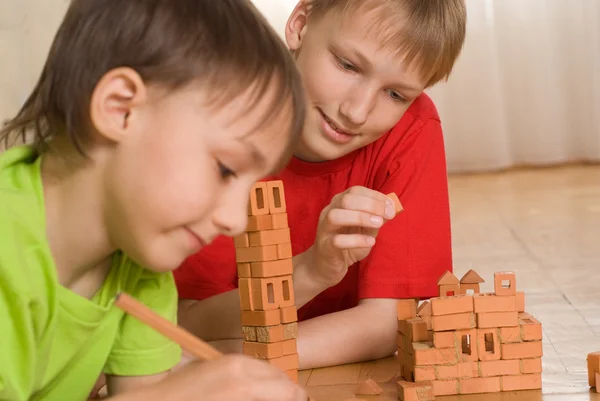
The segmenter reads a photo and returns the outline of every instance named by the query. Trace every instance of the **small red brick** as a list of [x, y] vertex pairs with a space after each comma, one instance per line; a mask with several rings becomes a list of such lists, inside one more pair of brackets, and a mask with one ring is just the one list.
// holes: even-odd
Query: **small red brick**
[[282, 355], [284, 356], [294, 354], [298, 353], [297, 352], [297, 340], [295, 339], [289, 339], [291, 340], [286, 340], [281, 342], [282, 350]]
[[542, 326], [540, 322], [528, 313], [523, 313], [519, 315], [519, 322], [521, 329], [523, 341], [542, 341]]
[[430, 382], [413, 383], [405, 381], [397, 381], [397, 389], [398, 399], [401, 401], [434, 401], [435, 394], [434, 396], [433, 384]]
[[524, 292], [517, 291], [516, 294], [516, 301], [517, 311], [520, 312], [525, 312], [525, 296]]
[[297, 370], [299, 366], [299, 358], [298, 354], [293, 354], [289, 355], [283, 356], [276, 358], [270, 359], [269, 361], [272, 365], [276, 366], [283, 371]]
[[290, 228], [282, 228], [284, 229], [272, 230], [266, 230], [248, 233], [249, 245], [255, 247], [281, 244], [285, 244], [290, 242]]
[[263, 278], [287, 275], [293, 275], [293, 267], [292, 258], [287, 258], [289, 259], [284, 259], [260, 262], [256, 262], [250, 263], [252, 278]]
[[445, 365], [435, 366], [436, 378], [438, 380], [442, 380], [459, 379], [459, 370], [458, 363], [454, 365]]
[[524, 359], [520, 360], [521, 369], [521, 373], [525, 374], [540, 373], [542, 372], [542, 361], [541, 356], [540, 358]]
[[456, 314], [473, 312], [473, 296], [467, 295], [456, 295], [456, 296], [437, 298], [432, 298], [431, 300], [432, 312], [433, 316], [452, 315]]
[[535, 358], [542, 357], [543, 353], [543, 349], [541, 340], [536, 342], [529, 342], [510, 344], [502, 344], [501, 349], [502, 359], [522, 359]]
[[460, 394], [470, 394], [487, 393], [491, 393], [500, 392], [501, 388], [500, 377], [488, 377], [486, 378], [477, 378], [460, 380], [459, 382]]
[[392, 192], [392, 193], [387, 194], [387, 197], [391, 199], [394, 203], [395, 210], [396, 214], [397, 214], [403, 211], [403, 207], [397, 195], [396, 194]]
[[251, 267], [250, 263], [238, 263], [237, 266], [237, 273], [239, 278], [249, 278], [252, 276], [251, 271]]
[[519, 360], [494, 360], [492, 361], [484, 361], [480, 362], [480, 371], [482, 377], [504, 376], [513, 375], [517, 375], [521, 374], [521, 365]]
[[272, 229], [277, 229], [288, 228], [289, 226], [287, 213], [280, 213], [278, 214], [274, 214], [270, 215], [271, 219]]
[[459, 362], [474, 362], [478, 361], [478, 357], [479, 351], [477, 345], [478, 338], [478, 334], [477, 329], [470, 329], [466, 330], [457, 330], [455, 333], [455, 339], [456, 349], [458, 354], [458, 358]]
[[269, 210], [269, 215], [277, 214], [286, 213], [286, 202], [283, 184], [282, 180], [275, 180], [271, 181], [267, 181], [267, 195]]
[[479, 377], [479, 375], [478, 362], [462, 362], [458, 364], [459, 376], [460, 379], [472, 378]]
[[401, 332], [397, 332], [397, 345], [402, 351], [407, 350], [407, 340], [405, 335]]
[[505, 376], [501, 378], [501, 383], [502, 391], [511, 391], [530, 390], [541, 389], [542, 387], [541, 373], [534, 374], [530, 374], [515, 376]]
[[433, 386], [434, 394], [437, 398], [437, 396], [453, 395], [459, 394], [459, 387], [458, 380], [452, 380], [444, 381], [436, 380], [432, 382]]
[[479, 313], [477, 315], [477, 328], [487, 328], [510, 327], [515, 327], [519, 325], [518, 312], [515, 311], [511, 312], [501, 312]]
[[478, 357], [479, 361], [490, 361], [497, 360], [501, 359], [501, 346], [500, 342], [498, 338], [498, 329], [477, 329], [477, 335]]
[[455, 348], [455, 336], [453, 331], [445, 331], [443, 332], [433, 332], [433, 342], [435, 348]]
[[500, 342], [504, 344], [505, 343], [514, 343], [522, 341], [521, 332], [521, 326], [517, 327], [506, 327], [500, 328]]
[[[495, 294], [500, 296], [509, 295], [516, 295], [516, 277], [514, 272], [496, 272], [494, 275], [494, 284]], [[510, 285], [507, 287], [503, 287], [503, 282], [506, 282]]]
[[415, 366], [434, 365], [456, 364], [458, 362], [455, 349], [439, 349], [433, 348], [433, 344], [429, 343], [413, 343], [414, 350], [413, 361]]
[[493, 294], [483, 293], [481, 294], [477, 294], [473, 296], [474, 310], [477, 313], [500, 312], [508, 312], [517, 311], [516, 299], [516, 295], [500, 296]]
[[286, 243], [282, 244], [276, 244], [277, 259], [285, 259], [292, 258], [293, 254], [292, 253], [291, 243]]
[[274, 260], [278, 259], [277, 247], [280, 245], [272, 245], [268, 246], [255, 247], [243, 248], [235, 248], [236, 256], [236, 260], [238, 263], [267, 261]]
[[273, 229], [271, 215], [260, 215], [258, 216], [249, 216], [247, 225], [245, 231], [250, 232]]
[[595, 376], [595, 372], [600, 372], [600, 351], [594, 352], [587, 355], [587, 362], [588, 374], [589, 384], [592, 388], [596, 386]]
[[414, 369], [414, 382], [432, 381], [436, 379], [435, 367], [433, 366], [416, 366]]
[[433, 331], [445, 331], [465, 329], [476, 328], [475, 317], [474, 313], [462, 313], [462, 314], [435, 316], [432, 317], [432, 327]]
[[283, 355], [282, 342], [272, 343], [244, 342], [243, 342], [243, 354], [249, 356], [260, 359], [272, 359], [281, 357]]
[[288, 370], [283, 373], [286, 373], [290, 379], [291, 380], [295, 383], [298, 383], [298, 370], [296, 369], [292, 369], [294, 370]]
[[285, 307], [280, 309], [280, 319], [282, 324], [290, 323], [299, 321], [298, 320], [297, 314], [297, 310], [296, 306], [288, 306], [290, 307]]
[[428, 335], [427, 324], [419, 318], [407, 320], [410, 335], [409, 337], [409, 341], [414, 342], [423, 342], [428, 341]]
[[248, 233], [244, 232], [244, 233], [234, 237], [234, 246], [237, 248], [245, 248], [250, 246]]
[[397, 302], [397, 319], [402, 320], [407, 320], [412, 319], [416, 317], [416, 308], [417, 304], [414, 299], [399, 299]]

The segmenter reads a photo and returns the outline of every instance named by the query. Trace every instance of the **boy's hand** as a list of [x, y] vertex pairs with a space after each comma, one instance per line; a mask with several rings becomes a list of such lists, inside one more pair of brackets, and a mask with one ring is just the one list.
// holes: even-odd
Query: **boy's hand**
[[366, 257], [375, 243], [378, 232], [382, 225], [396, 215], [394, 202], [384, 194], [361, 186], [355, 186], [333, 197], [332, 202], [324, 208], [320, 215], [315, 243], [309, 250], [312, 254], [311, 275], [313, 279], [328, 287], [335, 285], [342, 280], [350, 266]]
[[148, 399], [166, 399], [174, 401], [191, 401], [195, 400], [210, 401], [234, 401], [238, 400], [259, 401], [307, 401], [307, 394], [303, 389], [291, 381], [284, 372], [267, 362], [239, 355], [228, 355], [211, 362], [193, 362], [170, 374], [158, 384], [149, 388]]

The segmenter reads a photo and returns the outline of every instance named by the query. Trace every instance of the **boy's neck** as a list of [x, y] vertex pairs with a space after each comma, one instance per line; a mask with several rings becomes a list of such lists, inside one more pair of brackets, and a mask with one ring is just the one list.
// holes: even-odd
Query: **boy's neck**
[[46, 218], [46, 233], [57, 271], [60, 284], [86, 298], [91, 298], [100, 287], [109, 270], [111, 257], [114, 250], [109, 241], [103, 217], [102, 171], [97, 164], [78, 155], [67, 158], [50, 151], [43, 156], [41, 170]]

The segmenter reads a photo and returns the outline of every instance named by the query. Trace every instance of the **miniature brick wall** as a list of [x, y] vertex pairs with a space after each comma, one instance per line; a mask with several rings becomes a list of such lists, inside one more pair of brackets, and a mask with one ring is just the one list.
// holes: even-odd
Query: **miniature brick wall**
[[298, 381], [297, 326], [297, 312], [294, 300], [292, 253], [283, 184], [280, 180], [256, 183], [252, 189], [248, 213], [249, 219], [246, 232], [235, 238], [236, 254], [243, 334], [243, 354], [266, 360], [286, 372], [293, 381]]
[[[435, 396], [483, 393], [520, 390], [541, 389], [542, 355], [542, 324], [525, 311], [525, 294], [516, 291], [516, 278], [513, 272], [501, 272], [494, 275], [494, 293], [486, 294], [479, 293], [479, 283], [484, 281], [471, 269], [460, 281], [448, 271], [440, 280], [440, 296], [424, 303], [416, 311], [416, 300], [399, 300], [398, 305], [398, 354], [403, 380], [398, 382], [399, 398], [404, 401], [413, 401], [401, 395], [420, 385], [425, 389], [431, 386]], [[450, 292], [459, 295], [447, 296]], [[469, 292], [460, 290], [464, 286]]]

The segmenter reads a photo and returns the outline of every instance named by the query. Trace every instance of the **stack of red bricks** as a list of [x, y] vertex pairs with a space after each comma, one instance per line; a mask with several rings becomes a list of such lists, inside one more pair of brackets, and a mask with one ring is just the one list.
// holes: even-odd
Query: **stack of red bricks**
[[237, 265], [243, 335], [243, 353], [267, 361], [285, 371], [296, 383], [298, 379], [297, 328], [297, 311], [294, 302], [292, 275], [293, 270], [291, 244], [283, 185], [281, 181], [258, 182], [252, 189], [248, 211], [249, 219], [246, 232], [234, 239]]
[[[541, 389], [542, 325], [534, 317], [524, 311], [524, 293], [516, 293], [516, 278], [513, 272], [501, 272], [494, 275], [495, 292], [490, 294], [479, 294], [479, 285], [474, 285], [465, 278], [479, 276], [470, 270], [460, 282], [448, 271], [440, 281], [440, 296], [422, 304], [417, 311], [415, 300], [401, 300], [398, 304], [398, 353], [404, 380], [398, 382], [399, 399], [405, 401], [430, 401], [435, 396]], [[460, 289], [462, 282], [473, 294]]]

